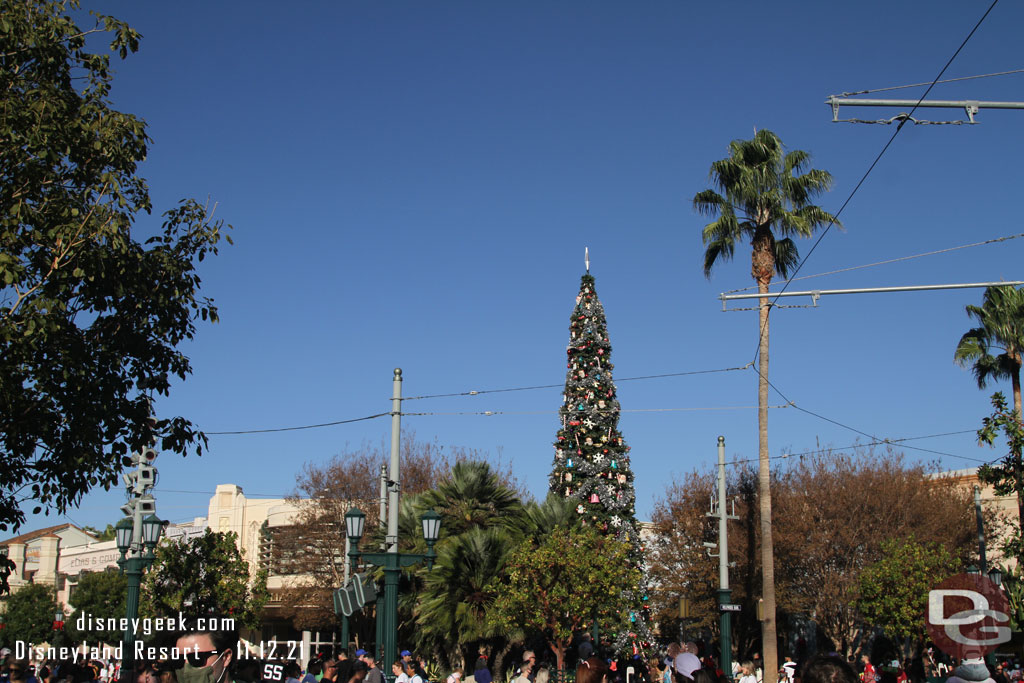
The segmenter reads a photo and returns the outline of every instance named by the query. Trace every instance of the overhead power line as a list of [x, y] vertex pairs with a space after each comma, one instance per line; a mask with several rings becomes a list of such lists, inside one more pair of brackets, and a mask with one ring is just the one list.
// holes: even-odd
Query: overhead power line
[[[820, 273], [798, 277], [789, 278], [785, 283], [837, 274], [910, 260], [923, 257], [947, 253], [963, 249], [998, 243], [1024, 237], [1024, 233], [1016, 234], [948, 248], [880, 261], [872, 263], [848, 267]], [[732, 294], [754, 289], [757, 285], [751, 285], [746, 287], [729, 290], [723, 294]]]
[[[870, 439], [884, 443], [886, 440], [867, 432], [803, 407], [791, 399], [785, 394], [773, 383], [769, 379], [765, 378], [766, 383], [789, 405], [795, 409], [816, 418]], [[986, 463], [992, 462], [976, 458], [904, 444], [904, 447], [923, 452], [971, 461]], [[755, 365], [752, 370], [760, 377], [762, 376]]]
[[[891, 445], [904, 444], [908, 441], [959, 435], [970, 433], [977, 433], [975, 429], [955, 431], [909, 437], [882, 439], [840, 447], [829, 446], [810, 451], [806, 451], [798, 453], [786, 453], [769, 457], [770, 460], [797, 458], [816, 455], [826, 452], [840, 452], [861, 449], [881, 445]], [[748, 458], [733, 461], [729, 464], [741, 464], [758, 462], [758, 458]]]
[[[896, 129], [842, 204], [830, 222], [819, 235], [808, 252], [801, 260], [793, 272], [793, 277], [797, 275], [825, 237], [869, 176], [880, 161], [901, 131], [906, 121], [901, 121]], [[993, 9], [998, 4], [999, 0], [994, 0], [927, 88], [907, 116], [912, 116], [917, 107], [927, 96]], [[754, 353], [754, 360], [758, 358], [760, 347], [760, 337], [764, 335], [765, 330], [763, 325], [760, 331], [759, 340]], [[789, 286], [788, 280], [779, 293], [784, 292]], [[777, 297], [771, 304], [777, 303]]]
[[373, 415], [357, 418], [316, 424], [290, 427], [261, 429], [209, 432], [205, 432], [206, 435], [234, 435], [294, 431], [312, 429], [351, 423], [369, 420], [390, 415], [392, 413], [379, 413]]
[[[486, 390], [471, 390], [448, 393], [416, 396], [404, 398], [403, 401], [421, 400], [425, 399], [455, 397], [484, 395], [485, 394], [513, 392], [555, 388], [561, 388], [565, 386], [564, 382], [559, 384], [537, 385]], [[615, 379], [616, 383], [622, 382], [706, 374], [720, 373], [747, 369], [751, 365], [749, 364], [741, 366], [702, 370], [675, 372]]]
[[[838, 97], [849, 97], [859, 95], [917, 87], [929, 85], [927, 82], [913, 84], [847, 92], [840, 93]], [[954, 78], [936, 81], [936, 84], [942, 84], [993, 77], [1013, 74], [1024, 73], [1024, 69], [1016, 69], [1012, 70], [992, 73], [972, 76]]]

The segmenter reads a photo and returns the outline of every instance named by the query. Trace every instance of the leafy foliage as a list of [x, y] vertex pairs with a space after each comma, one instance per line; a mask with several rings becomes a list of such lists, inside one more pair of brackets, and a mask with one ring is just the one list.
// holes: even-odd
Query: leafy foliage
[[2, 600], [6, 603], [4, 613], [4, 627], [0, 634], [0, 642], [6, 647], [14, 647], [15, 642], [35, 643], [50, 642], [54, 640], [55, 633], [52, 627], [55, 613], [59, 610], [54, 587], [43, 584], [28, 584]]
[[88, 617], [97, 617], [106, 619], [113, 618], [119, 619], [126, 614], [126, 579], [120, 572], [104, 572], [81, 573], [78, 583], [73, 591], [72, 602], [74, 609], [68, 619], [68, 628], [75, 642], [87, 642], [91, 645], [102, 643], [115, 643], [119, 641], [122, 633], [91, 629], [78, 630], [76, 623], [79, 618], [84, 616], [83, 625], [89, 626]]
[[[840, 226], [835, 217], [809, 202], [832, 186], [832, 177], [826, 170], [808, 169], [811, 154], [800, 149], [785, 153], [781, 140], [771, 131], [762, 128], [751, 140], [733, 140], [729, 146], [729, 156], [712, 163], [709, 175], [716, 188], [699, 192], [693, 199], [693, 206], [700, 214], [719, 217], [704, 227], [702, 237], [705, 246], [704, 273], [709, 277], [716, 262], [732, 260], [738, 241], [748, 238], [753, 246], [752, 275], [757, 282], [769, 283], [775, 273], [785, 278], [800, 259], [792, 237], [810, 237], [815, 230], [830, 223]], [[775, 231], [785, 238], [776, 240]]]
[[[949, 478], [935, 477], [923, 464], [905, 463], [901, 454], [867, 449], [850, 454], [825, 451], [805, 456], [785, 469], [773, 473], [772, 486], [778, 608], [789, 613], [813, 613], [818, 626], [839, 651], [852, 655], [869, 624], [858, 608], [863, 571], [883, 558], [882, 541], [888, 538], [915, 538], [919, 544], [940, 544], [953, 559], [961, 562], [976, 550], [972, 491]], [[654, 597], [659, 621], [669, 616], [679, 596], [691, 597], [698, 626], [717, 627], [717, 612], [712, 593], [717, 586], [717, 559], [696, 551], [703, 542], [718, 540], [713, 521], [705, 516], [715, 477], [709, 472], [696, 472], [680, 482], [673, 482], [656, 504], [653, 520], [656, 532], [648, 556], [652, 574], [661, 589]], [[729, 527], [729, 559], [737, 564], [730, 572], [733, 601], [745, 606], [737, 623], [734, 642], [742, 649], [754, 641], [754, 609], [760, 586], [760, 513], [753, 474], [738, 471], [728, 483], [729, 495], [737, 497], [736, 511], [740, 518]], [[1000, 521], [988, 513], [985, 528], [996, 530]]]
[[259, 627], [262, 610], [269, 597], [266, 585], [267, 575], [266, 568], [251, 573], [250, 566], [237, 546], [237, 535], [233, 532], [219, 533], [207, 528], [204, 535], [188, 540], [166, 540], [157, 547], [155, 562], [144, 578], [140, 599], [140, 613], [153, 617], [176, 617], [180, 611], [186, 619], [212, 614], [233, 616], [239, 625], [255, 628]]
[[[373, 537], [379, 526], [379, 480], [381, 469], [390, 460], [390, 441], [347, 450], [324, 463], [306, 463], [297, 478], [297, 489], [288, 500], [299, 510], [291, 526], [268, 530], [273, 536], [273, 564], [277, 574], [302, 575], [303, 579], [287, 580], [281, 593], [282, 611], [298, 629], [325, 629], [337, 624], [330, 593], [342, 585], [346, 560], [344, 556], [344, 514], [355, 504], [367, 515], [365, 544], [368, 548], [381, 539]], [[403, 507], [416, 495], [436, 487], [454, 463], [481, 457], [477, 452], [456, 447], [448, 449], [435, 441], [418, 440], [413, 432], [407, 432], [402, 442], [401, 468]], [[418, 520], [412, 512], [402, 528], [417, 538], [421, 535]], [[497, 474], [502, 482], [511, 481], [511, 471]], [[366, 634], [373, 633], [371, 624]]]
[[[993, 414], [983, 419], [983, 426], [978, 432], [979, 443], [993, 445], [1001, 432], [1007, 443], [1007, 453], [997, 465], [985, 464], [978, 468], [978, 477], [981, 482], [992, 485], [997, 495], [1005, 495], [1016, 494], [1019, 505], [1024, 495], [1024, 464], [1021, 459], [1021, 453], [1024, 446], [1024, 427], [1021, 422], [1021, 413], [1017, 410], [1010, 410], [1003, 394], [997, 391], [992, 397]], [[1018, 524], [1013, 533], [1003, 546], [1004, 553], [1010, 557], [1024, 558], [1024, 539], [1022, 539], [1022, 526]]]
[[602, 630], [609, 632], [629, 631], [631, 624], [629, 610], [623, 610], [611, 596], [618, 597], [623, 586], [640, 585], [641, 573], [629, 560], [630, 546], [598, 531], [593, 526], [557, 529], [538, 540], [529, 537], [511, 552], [506, 565], [506, 575], [494, 578], [487, 589], [496, 596], [489, 616], [496, 626], [507, 631], [532, 630], [545, 634], [560, 670], [564, 668], [565, 653], [575, 632], [596, 619]]
[[110, 50], [123, 58], [137, 49], [140, 35], [121, 20], [96, 14], [93, 27], [78, 27], [79, 0], [0, 0], [0, 305], [0, 464], [5, 472], [0, 488], [0, 529], [16, 528], [26, 519], [17, 502], [26, 493], [42, 509], [64, 512], [92, 487], [116, 484], [124, 454], [159, 436], [166, 451], [201, 453], [206, 438], [184, 417], [164, 418], [151, 427], [149, 393], [167, 394], [173, 377], [184, 379], [192, 371], [188, 358], [175, 347], [195, 336], [197, 319], [217, 321], [217, 310], [210, 299], [200, 296], [196, 263], [215, 253], [225, 228], [205, 207], [190, 199], [164, 214], [163, 226], [142, 243], [131, 234], [137, 217], [152, 210], [147, 184], [136, 172], [150, 142], [143, 119], [113, 109], [109, 97], [112, 81], [110, 54], [90, 52], [89, 45], [105, 33], [111, 38]]
[[1017, 632], [1024, 630], [1024, 577], [1019, 564], [1014, 567], [1001, 567], [1003, 578], [1002, 586], [1010, 607], [1010, 621], [1009, 625], [1012, 631]]
[[899, 642], [909, 638], [922, 643], [926, 633], [926, 617], [929, 591], [940, 582], [957, 571], [961, 565], [942, 544], [918, 542], [912, 536], [905, 538], [889, 538], [880, 544], [880, 559], [864, 569], [859, 576], [860, 588], [858, 607], [868, 623], [883, 628], [887, 635]]
[[[1024, 349], [1024, 289], [1004, 286], [986, 288], [981, 306], [970, 305], [966, 307], [967, 314], [978, 322], [979, 326], [971, 329], [961, 337], [954, 354], [954, 360], [962, 367], [970, 366], [980, 388], [984, 389], [990, 380], [1012, 380], [1019, 393], [1019, 380]], [[1021, 405], [1015, 403], [1015, 407], [1019, 410]]]

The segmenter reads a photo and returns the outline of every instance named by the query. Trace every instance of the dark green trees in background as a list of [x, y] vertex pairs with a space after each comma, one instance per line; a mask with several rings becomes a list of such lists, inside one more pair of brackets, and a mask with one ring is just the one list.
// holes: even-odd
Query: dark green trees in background
[[[167, 394], [172, 381], [190, 375], [190, 362], [176, 346], [195, 337], [197, 320], [217, 320], [217, 308], [201, 294], [196, 264], [216, 251], [224, 228], [203, 205], [188, 200], [164, 214], [163, 226], [135, 224], [152, 210], [147, 183], [137, 172], [150, 144], [144, 120], [112, 108], [110, 54], [125, 57], [138, 49], [139, 33], [115, 18], [95, 14], [82, 27], [78, 1], [0, 0], [0, 317], [0, 502], [0, 530], [15, 530], [25, 519], [18, 500], [30, 498], [38, 507], [61, 513], [74, 506], [88, 489], [117, 483], [124, 454], [150, 440], [148, 393]], [[183, 454], [206, 444], [203, 436], [184, 418], [159, 419], [154, 429], [163, 449]], [[105, 35], [110, 50], [91, 51]]]
[[180, 611], [187, 619], [213, 614], [222, 617], [233, 617], [238, 625], [253, 628], [259, 628], [262, 610], [269, 597], [266, 585], [267, 573], [266, 568], [251, 573], [249, 564], [237, 547], [237, 535], [233, 532], [219, 533], [207, 528], [204, 535], [192, 539], [166, 540], [157, 547], [155, 562], [144, 578], [140, 595], [140, 615], [152, 617], [177, 617]]
[[[559, 413], [562, 424], [555, 443], [555, 455], [549, 483], [551, 493], [568, 499], [574, 506], [581, 524], [592, 527], [628, 545], [631, 566], [641, 570], [643, 559], [635, 514], [635, 495], [629, 450], [618, 427], [620, 407], [612, 374], [611, 347], [604, 310], [595, 290], [595, 279], [588, 273], [583, 276], [570, 321], [570, 340], [567, 349], [567, 371], [562, 406]], [[648, 623], [649, 598], [645, 581], [640, 571], [640, 583], [621, 586], [621, 594], [610, 595], [629, 615], [629, 628], [616, 633], [614, 648], [617, 652], [636, 654], [643, 645], [652, 641]]]
[[[91, 628], [89, 617], [96, 617], [106, 619], [121, 619], [126, 613], [126, 592], [127, 584], [124, 575], [117, 571], [82, 573], [71, 595], [71, 603], [74, 609], [68, 618], [66, 628], [74, 642], [87, 642], [91, 647], [103, 643], [117, 645], [123, 634], [117, 631], [110, 631]], [[80, 621], [85, 628], [78, 630], [79, 617], [86, 617]]]
[[4, 598], [4, 627], [0, 632], [0, 643], [5, 647], [13, 648], [16, 642], [33, 643], [54, 643], [56, 639], [64, 637], [62, 632], [53, 630], [54, 615], [59, 611], [54, 587], [42, 584], [27, 584], [15, 593]]

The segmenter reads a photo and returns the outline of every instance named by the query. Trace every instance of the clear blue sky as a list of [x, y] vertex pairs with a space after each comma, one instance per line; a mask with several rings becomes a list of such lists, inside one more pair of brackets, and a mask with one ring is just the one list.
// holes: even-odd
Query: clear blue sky
[[[275, 428], [333, 421], [388, 411], [393, 367], [404, 368], [406, 396], [563, 383], [569, 320], [588, 245], [598, 290], [607, 311], [616, 379], [745, 365], [755, 357], [756, 312], [722, 312], [718, 293], [751, 285], [748, 247], [706, 281], [701, 272], [703, 218], [692, 212], [691, 197], [706, 187], [709, 163], [725, 155], [729, 141], [767, 127], [835, 176], [835, 189], [819, 202], [836, 212], [894, 131], [892, 127], [832, 123], [824, 98], [832, 93], [933, 80], [986, 9], [989, 2], [880, 3], [777, 2], [348, 2], [105, 2], [102, 10], [130, 21], [144, 36], [139, 53], [116, 65], [115, 102], [146, 119], [154, 142], [143, 170], [161, 212], [182, 197], [212, 198], [218, 215], [234, 225], [234, 245], [200, 266], [204, 290], [220, 307], [222, 323], [204, 326], [187, 349], [195, 374], [158, 405], [161, 416], [185, 415], [207, 431]], [[951, 358], [960, 335], [971, 325], [963, 307], [981, 300], [981, 290], [826, 297], [817, 309], [779, 310], [772, 319], [771, 380], [799, 406], [879, 437], [898, 438], [974, 429], [988, 410], [988, 395]], [[841, 216], [847, 230], [828, 233], [800, 274], [806, 275], [1019, 233], [1023, 111], [982, 111], [977, 126], [906, 126]], [[726, 435], [729, 458], [756, 458], [756, 374], [746, 371], [619, 383], [624, 437], [632, 447], [639, 517], [647, 517], [669, 478], [714, 462], [717, 435]], [[249, 495], [283, 495], [293, 490], [300, 467], [389, 434], [387, 418], [330, 428], [268, 435], [214, 436], [203, 458], [161, 455], [157, 513], [176, 522], [203, 513], [217, 483], [239, 483]], [[536, 496], [545, 493], [562, 390], [556, 388], [407, 403], [413, 412], [507, 411], [515, 415], [419, 415], [403, 421], [422, 438], [503, 455]], [[796, 283], [793, 290], [1022, 279], [1023, 239]], [[1020, 68], [1021, 3], [1002, 2], [945, 74], [949, 78]], [[771, 411], [769, 435], [772, 455], [855, 443], [857, 434], [788, 407]], [[936, 86], [931, 99], [1023, 100], [1020, 74]], [[946, 453], [941, 465], [958, 469], [998, 455], [965, 434], [910, 443]], [[123, 492], [91, 493], [69, 519], [98, 526], [117, 520]], [[840, 113], [874, 119], [897, 111], [859, 108]], [[962, 112], [929, 110], [918, 118], [960, 119]], [[877, 95], [918, 98], [924, 87]], [[31, 517], [26, 530], [63, 519]]]

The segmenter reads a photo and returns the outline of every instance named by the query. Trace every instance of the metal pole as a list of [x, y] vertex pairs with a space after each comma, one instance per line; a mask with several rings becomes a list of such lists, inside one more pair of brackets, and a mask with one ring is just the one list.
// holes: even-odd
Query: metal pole
[[[343, 587], [347, 587], [350, 580], [351, 569], [350, 554], [351, 544], [350, 539], [346, 532], [345, 541], [345, 556], [343, 582]], [[350, 626], [349, 617], [343, 614], [342, 619], [341, 635], [342, 647], [345, 651], [348, 648], [350, 637]]]
[[[382, 463], [380, 470], [380, 488], [379, 511], [379, 518], [378, 525], [382, 527], [386, 525], [388, 517], [387, 510], [388, 487], [387, 484], [388, 480], [387, 465]], [[386, 543], [382, 543], [379, 548], [383, 552], [386, 548]]]
[[720, 661], [722, 670], [727, 677], [731, 677], [732, 670], [731, 657], [731, 613], [721, 607], [731, 602], [731, 591], [729, 587], [728, 566], [728, 517], [726, 509], [725, 440], [724, 436], [718, 436], [718, 507], [719, 529], [719, 571], [720, 587], [718, 591], [718, 600], [720, 607], [720, 642], [721, 648]]
[[986, 545], [982, 513], [980, 487], [976, 484], [974, 487], [974, 500], [975, 506], [979, 551], [980, 575], [987, 578]]
[[387, 561], [384, 568], [385, 576], [385, 602], [383, 626], [383, 661], [387, 667], [396, 660], [397, 649], [397, 598], [400, 569], [398, 550], [399, 505], [400, 487], [400, 450], [402, 370], [396, 367], [393, 378], [391, 455], [389, 474], [390, 482], [388, 496]]
[[970, 106], [987, 109], [1024, 109], [1024, 102], [1001, 101], [951, 100], [905, 100], [846, 98], [834, 96], [830, 96], [824, 103], [835, 106], [881, 106], [904, 107], [933, 108], [963, 108]]

